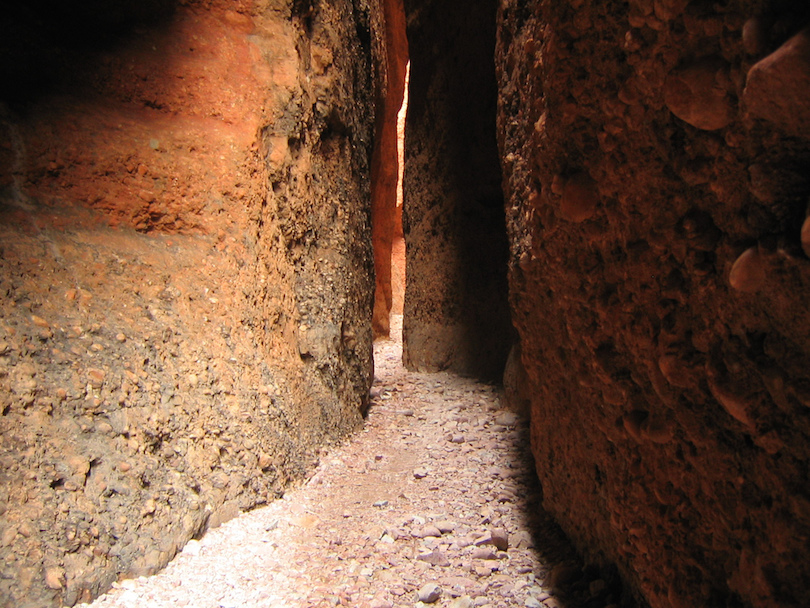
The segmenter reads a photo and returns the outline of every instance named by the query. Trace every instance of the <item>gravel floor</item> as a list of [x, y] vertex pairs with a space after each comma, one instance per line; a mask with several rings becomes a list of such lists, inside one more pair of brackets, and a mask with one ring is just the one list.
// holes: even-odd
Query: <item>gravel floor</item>
[[395, 341], [380, 341], [375, 348], [377, 376], [366, 427], [340, 447], [323, 456], [313, 476], [272, 505], [245, 514], [207, 533], [200, 541], [191, 541], [164, 571], [155, 576], [116, 583], [112, 591], [92, 604], [94, 608], [164, 607], [187, 606], [198, 608], [353, 606], [375, 608], [416, 605], [551, 608], [558, 606], [603, 607], [619, 603], [616, 587], [581, 565], [555, 525], [542, 512], [526, 445], [526, 421], [500, 408], [497, 388], [447, 374], [410, 374], [401, 367], [401, 345]]

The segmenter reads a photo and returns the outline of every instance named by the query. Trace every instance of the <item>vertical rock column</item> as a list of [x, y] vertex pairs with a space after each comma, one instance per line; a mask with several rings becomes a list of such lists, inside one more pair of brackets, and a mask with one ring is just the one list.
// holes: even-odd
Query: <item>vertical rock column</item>
[[408, 60], [408, 48], [405, 27], [405, 18], [402, 0], [382, 0], [381, 23], [379, 28], [382, 32], [380, 59], [375, 67], [377, 72], [375, 139], [371, 171], [372, 222], [376, 284], [373, 320], [374, 336], [387, 336], [389, 332], [389, 317], [392, 306], [392, 275], [391, 270], [392, 244], [397, 232], [397, 188], [399, 160], [397, 150], [397, 115], [404, 98], [406, 72]]
[[411, 61], [410, 95], [406, 133], [404, 192], [404, 228], [407, 251], [407, 279], [404, 316], [404, 361], [410, 368], [420, 370], [450, 369], [465, 374], [496, 378], [501, 375], [512, 338], [506, 295], [506, 251], [500, 169], [495, 136], [496, 85], [493, 61], [495, 34], [495, 1], [471, 3], [456, 0], [439, 3], [410, 0], [405, 2]]

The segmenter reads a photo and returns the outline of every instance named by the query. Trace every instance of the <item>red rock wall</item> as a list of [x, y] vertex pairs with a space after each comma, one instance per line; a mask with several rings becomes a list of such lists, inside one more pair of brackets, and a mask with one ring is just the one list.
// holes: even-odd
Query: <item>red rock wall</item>
[[495, 132], [496, 85], [492, 60], [495, 41], [495, 2], [429, 2], [414, 0], [405, 2], [411, 62], [409, 101], [406, 130], [403, 220], [406, 246], [407, 276], [404, 310], [404, 363], [410, 368], [420, 370], [450, 369], [456, 372], [490, 378], [500, 378], [512, 339], [506, 295], [506, 266], [507, 248], [503, 227], [503, 199]]
[[374, 112], [372, 58], [374, 14], [365, 2], [94, 2], [65, 5], [37, 0], [2, 9], [0, 24], [0, 412], [0, 607], [66, 606], [97, 596], [119, 577], [153, 573], [191, 538], [244, 510], [273, 499], [314, 464], [321, 445], [337, 441], [360, 424], [371, 380], [371, 318], [373, 283], [369, 181]]
[[719, 606], [796, 607], [806, 605], [809, 582], [810, 495], [808, 477], [810, 450], [810, 327], [805, 310], [810, 278], [805, 220], [810, 189], [810, 79], [806, 3], [742, 0], [733, 2], [552, 0], [501, 3], [497, 60], [500, 94], [498, 127], [504, 167], [510, 242], [510, 297], [531, 396], [532, 445], [547, 507], [593, 561], [614, 562], [653, 607]]

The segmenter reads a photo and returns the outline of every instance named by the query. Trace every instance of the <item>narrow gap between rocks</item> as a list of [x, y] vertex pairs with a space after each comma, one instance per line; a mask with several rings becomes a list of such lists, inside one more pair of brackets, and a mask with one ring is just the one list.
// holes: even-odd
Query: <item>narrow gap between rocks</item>
[[[391, 261], [392, 297], [391, 316], [402, 316], [404, 311], [404, 302], [406, 283], [406, 247], [403, 228], [403, 191], [405, 134], [408, 103], [408, 88], [410, 76], [410, 61], [406, 67], [403, 100], [397, 116], [397, 176], [395, 217]], [[393, 332], [393, 319], [391, 319]]]
[[583, 567], [562, 533], [540, 507], [540, 492], [526, 446], [527, 420], [501, 408], [498, 387], [447, 373], [422, 374], [405, 371], [401, 362], [401, 315], [393, 316], [392, 338], [375, 343], [377, 374], [366, 428], [323, 457], [311, 477], [273, 504], [235, 518], [187, 545], [161, 574], [114, 583], [113, 590], [92, 604], [94, 608], [165, 607], [193, 606], [197, 608], [357, 606], [363, 608], [433, 605], [456, 608], [524, 606], [534, 608], [618, 606], [623, 600], [616, 580]]

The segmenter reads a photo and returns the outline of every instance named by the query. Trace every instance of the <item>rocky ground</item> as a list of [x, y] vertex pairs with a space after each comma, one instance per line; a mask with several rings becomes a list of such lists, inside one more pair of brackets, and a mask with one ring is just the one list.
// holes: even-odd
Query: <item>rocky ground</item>
[[376, 343], [376, 381], [366, 427], [345, 443], [324, 456], [311, 478], [274, 503], [236, 518], [189, 543], [161, 574], [116, 582], [112, 591], [92, 604], [96, 608], [192, 606], [196, 608], [355, 606], [373, 608], [430, 604], [460, 608], [475, 606], [525, 606], [529, 608], [631, 606], [610, 575], [582, 566], [556, 526], [541, 513], [539, 492], [525, 447], [526, 421], [500, 407], [498, 388], [447, 374], [408, 374], [401, 365], [401, 345], [393, 340]]

